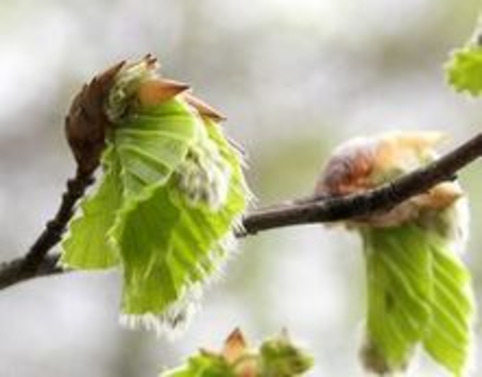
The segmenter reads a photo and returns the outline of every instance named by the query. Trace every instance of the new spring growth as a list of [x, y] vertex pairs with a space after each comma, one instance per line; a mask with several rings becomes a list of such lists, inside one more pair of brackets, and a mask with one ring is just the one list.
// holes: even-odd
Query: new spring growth
[[80, 214], [70, 223], [68, 236], [63, 243], [62, 264], [71, 268], [92, 270], [118, 267], [123, 274], [122, 323], [135, 327], [140, 326], [160, 332], [182, 328], [195, 310], [204, 285], [217, 275], [233, 246], [234, 230], [240, 226], [240, 219], [246, 208], [250, 195], [241, 169], [242, 159], [237, 149], [225, 138], [219, 122], [225, 118], [210, 106], [190, 93], [188, 85], [162, 77], [158, 72], [159, 64], [151, 55], [132, 63], [122, 62], [96, 77], [76, 98], [67, 121], [67, 135], [79, 168], [90, 173], [100, 164], [104, 173], [96, 191], [82, 201]]
[[451, 56], [445, 67], [448, 81], [451, 86], [457, 91], [467, 93], [475, 97], [482, 95], [482, 18], [479, 17], [479, 22], [468, 42], [463, 46], [454, 50], [451, 54]]
[[258, 349], [250, 347], [243, 334], [240, 330], [236, 328], [225, 341], [224, 347], [220, 352], [201, 349], [199, 353], [189, 358], [186, 364], [178, 368], [162, 373], [160, 377], [208, 377], [212, 376], [227, 377], [291, 377], [304, 376], [313, 364], [312, 357], [291, 341], [284, 330], [281, 335], [264, 341]]
[[[345, 227], [356, 231], [361, 235], [366, 265], [367, 293], [366, 338], [361, 354], [363, 363], [367, 369], [380, 375], [390, 375], [406, 370], [418, 349], [422, 348], [435, 360], [455, 376], [465, 376], [473, 348], [473, 317], [475, 306], [469, 272], [460, 258], [460, 253], [464, 248], [468, 227], [467, 201], [458, 181], [440, 183], [424, 193], [411, 198], [386, 213], [374, 214], [344, 222]], [[367, 138], [357, 138], [344, 143], [334, 151], [319, 180], [316, 189], [317, 194], [340, 195], [362, 192], [381, 185], [437, 159], [435, 147], [444, 137], [440, 133], [428, 132], [395, 132]]]

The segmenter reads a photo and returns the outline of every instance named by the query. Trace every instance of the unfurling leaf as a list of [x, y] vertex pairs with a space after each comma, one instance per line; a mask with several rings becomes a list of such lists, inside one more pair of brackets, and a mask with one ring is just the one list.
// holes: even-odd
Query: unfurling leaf
[[217, 352], [202, 350], [197, 354], [189, 358], [187, 364], [178, 368], [162, 373], [160, 377], [301, 377], [312, 367], [313, 361], [310, 355], [300, 348], [292, 343], [285, 333], [280, 336], [264, 341], [257, 350], [249, 347], [243, 335], [239, 330], [235, 330], [226, 340], [224, 348], [221, 352]]
[[[368, 370], [384, 376], [405, 370], [421, 345], [431, 357], [457, 377], [465, 375], [473, 348], [473, 318], [475, 307], [469, 271], [462, 262], [457, 249], [463, 248], [467, 229], [467, 204], [461, 187], [454, 181], [440, 184], [425, 193], [413, 197], [386, 213], [378, 213], [349, 221], [345, 224], [348, 228], [357, 230], [362, 236], [366, 264], [367, 294], [366, 340], [361, 353], [363, 363]], [[360, 138], [347, 142], [337, 149], [329, 161], [317, 186], [318, 193], [337, 195], [364, 191], [389, 181], [438, 158], [433, 146], [441, 139], [441, 134], [424, 132], [392, 133], [370, 138]]]
[[[63, 243], [62, 265], [77, 269], [102, 269], [119, 266], [123, 274], [122, 319], [128, 325], [139, 325], [159, 331], [177, 328], [186, 322], [195, 307], [205, 284], [216, 275], [233, 246], [234, 233], [250, 198], [241, 167], [242, 162], [238, 151], [227, 141], [218, 122], [220, 117], [216, 111], [186, 92], [187, 85], [160, 77], [156, 71], [158, 67], [155, 59], [149, 56], [137, 63], [118, 65], [102, 103], [107, 126], [103, 130], [105, 138], [101, 164], [104, 173], [96, 191], [81, 202], [81, 214], [71, 222], [69, 235]], [[82, 97], [85, 104], [89, 99]]]
[[294, 345], [289, 338], [285, 330], [281, 335], [275, 338], [264, 341], [260, 348], [260, 375], [264, 377], [284, 377], [301, 376], [313, 366], [313, 358], [302, 349]]

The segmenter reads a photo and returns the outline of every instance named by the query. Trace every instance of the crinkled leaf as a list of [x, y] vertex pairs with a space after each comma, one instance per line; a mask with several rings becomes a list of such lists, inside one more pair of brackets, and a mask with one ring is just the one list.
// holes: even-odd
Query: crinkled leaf
[[199, 285], [217, 271], [225, 258], [226, 251], [224, 242], [237, 218], [246, 206], [246, 196], [238, 158], [220, 133], [217, 125], [211, 125], [208, 131], [229, 163], [232, 170], [229, 193], [225, 204], [215, 211], [206, 205], [193, 206], [185, 196], [175, 186], [175, 180], [166, 185], [154, 189], [153, 194], [138, 203], [133, 204], [131, 208], [124, 212], [114, 231], [114, 236], [118, 241], [124, 263], [125, 285], [123, 300], [123, 312], [127, 314], [141, 315], [147, 313], [161, 315], [168, 309], [167, 316], [160, 319], [172, 323], [182, 320], [183, 312], [198, 293]]
[[153, 71], [157, 66], [149, 56], [139, 62], [122, 66], [105, 103], [105, 111], [111, 123], [106, 131], [106, 143], [110, 146], [103, 155], [104, 177], [96, 194], [84, 202], [81, 216], [72, 223], [70, 236], [64, 243], [63, 262], [77, 268], [103, 268], [120, 263], [124, 276], [122, 310], [127, 316], [128, 323], [144, 325], [158, 330], [175, 327], [186, 319], [204, 284], [220, 267], [228, 249], [226, 240], [233, 238], [233, 229], [246, 206], [248, 193], [241, 171], [241, 160], [225, 139], [218, 125], [205, 118], [180, 93], [188, 87], [168, 80], [161, 80]]
[[422, 339], [425, 329], [430, 317], [431, 277], [431, 256], [427, 244], [423, 242], [424, 234], [413, 226], [403, 226], [398, 228], [375, 229], [366, 230], [364, 234], [367, 268], [368, 292], [367, 344], [364, 351], [364, 356], [367, 367], [379, 372], [384, 372], [404, 369], [418, 341]]
[[463, 376], [471, 352], [474, 303], [470, 286], [470, 276], [457, 255], [449, 250], [447, 244], [436, 232], [428, 231], [412, 224], [392, 228], [383, 228], [364, 230], [364, 241], [367, 258], [368, 300], [367, 343], [363, 354], [365, 363], [368, 368], [379, 373], [385, 373], [404, 369], [408, 363], [417, 344], [422, 343], [429, 354], [439, 363], [456, 376]]
[[472, 335], [473, 317], [475, 304], [470, 285], [470, 274], [465, 266], [458, 260], [456, 255], [446, 248], [441, 241], [434, 240], [432, 244], [433, 262], [434, 295], [432, 305], [432, 319], [424, 342], [424, 346], [432, 357], [456, 376], [462, 376], [467, 366], [472, 349]]
[[127, 214], [123, 214], [118, 226], [114, 228], [113, 235], [120, 248], [124, 269], [123, 311], [130, 314], [159, 313], [163, 312], [169, 303], [176, 301], [179, 297], [179, 293], [167, 263], [167, 259], [171, 252], [170, 247], [172, 229], [176, 227], [180, 213], [179, 209], [173, 205], [169, 198], [169, 192], [165, 187], [161, 187], [148, 199], [135, 204]]
[[108, 268], [118, 263], [118, 254], [109, 240], [110, 231], [121, 206], [129, 205], [129, 201], [134, 199], [134, 195], [154, 185], [160, 185], [166, 182], [184, 157], [199, 125], [199, 121], [182, 101], [174, 99], [152, 108], [140, 110], [123, 119], [114, 129], [109, 148], [103, 153], [103, 164], [105, 173], [97, 192], [84, 200], [81, 205], [82, 215], [74, 220], [70, 226], [70, 235], [63, 244], [64, 251], [61, 262], [73, 268], [92, 269]]
[[157, 106], [139, 110], [126, 117], [117, 125], [113, 137], [113, 142], [115, 146], [115, 152], [122, 167], [123, 186], [127, 195], [138, 193], [152, 185], [161, 185], [166, 183], [170, 176], [186, 155], [189, 147], [200, 127], [200, 121], [191, 111], [184, 102], [177, 99], [172, 99]]
[[452, 56], [446, 68], [449, 83], [459, 92], [467, 92], [474, 96], [479, 96], [482, 91], [482, 47], [471, 45], [455, 52]]
[[90, 269], [102, 269], [114, 266], [119, 263], [119, 257], [109, 237], [109, 232], [115, 221], [116, 213], [122, 202], [122, 195], [120, 181], [120, 168], [112, 153], [112, 145], [105, 153], [104, 164], [106, 171], [96, 192], [82, 201], [81, 206], [81, 215], [73, 220], [69, 226], [69, 236], [62, 244], [63, 252], [61, 258], [61, 263], [71, 268]]

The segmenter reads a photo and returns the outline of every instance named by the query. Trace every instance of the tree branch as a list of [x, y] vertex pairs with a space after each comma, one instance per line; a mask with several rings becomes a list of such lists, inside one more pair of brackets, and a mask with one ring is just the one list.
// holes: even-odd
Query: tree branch
[[[459, 170], [472, 162], [482, 155], [482, 132], [432, 163], [400, 177], [389, 183], [363, 193], [338, 197], [313, 197], [296, 200], [290, 203], [256, 211], [246, 216], [243, 221], [244, 231], [235, 235], [240, 238], [271, 229], [295, 225], [346, 220], [375, 213], [386, 212], [410, 198], [426, 191], [441, 182], [455, 179], [455, 175]], [[67, 224], [72, 216], [74, 207], [79, 198], [83, 196], [86, 188], [93, 182], [92, 178], [78, 173], [76, 177], [68, 182], [68, 190], [64, 195], [60, 209], [54, 219], [47, 224], [46, 228], [26, 256], [0, 264], [0, 290], [31, 278], [66, 272], [57, 265], [58, 255], [47, 256], [48, 251], [59, 242]]]
[[432, 163], [400, 177], [391, 182], [360, 194], [355, 194], [337, 197], [314, 197], [300, 200], [291, 205], [280, 206], [279, 208], [274, 207], [268, 210], [259, 210], [246, 217], [243, 222], [245, 230], [245, 235], [252, 234], [269, 229], [302, 224], [337, 221], [345, 220], [380, 212], [387, 212], [404, 201], [416, 195], [423, 193], [439, 183], [455, 179], [456, 173], [462, 168], [482, 156], [482, 132]]
[[74, 208], [78, 201], [84, 194], [87, 187], [94, 182], [93, 176], [77, 170], [75, 177], [67, 181], [67, 190], [62, 196], [61, 204], [55, 216], [52, 220], [48, 221], [43, 231], [24, 257], [0, 264], [0, 289], [34, 277], [52, 274], [61, 272], [61, 269], [56, 265], [57, 257], [46, 258], [48, 252], [60, 241], [68, 223], [74, 214]]
[[25, 257], [21, 257], [7, 262], [0, 263], [0, 289], [3, 289], [21, 282], [27, 280], [38, 277], [68, 272], [57, 265], [59, 254], [55, 255], [46, 255], [37, 267], [35, 272], [26, 273], [22, 266], [25, 262]]

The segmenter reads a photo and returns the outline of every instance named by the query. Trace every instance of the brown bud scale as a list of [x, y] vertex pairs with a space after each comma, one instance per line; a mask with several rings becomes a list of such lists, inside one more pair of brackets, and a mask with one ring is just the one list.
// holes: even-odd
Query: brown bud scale
[[124, 67], [125, 62], [120, 62], [104, 72], [96, 76], [90, 83], [83, 86], [82, 90], [78, 93], [74, 99], [69, 112], [66, 118], [65, 126], [66, 136], [75, 158], [77, 162], [79, 171], [85, 174], [91, 174], [98, 166], [100, 161], [100, 157], [105, 145], [105, 136], [110, 124], [104, 111], [104, 100], [113, 84], [117, 73]]

